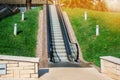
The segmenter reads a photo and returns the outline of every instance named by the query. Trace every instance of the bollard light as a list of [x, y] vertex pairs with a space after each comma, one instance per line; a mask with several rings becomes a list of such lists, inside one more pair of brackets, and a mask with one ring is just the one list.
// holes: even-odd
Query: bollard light
[[96, 36], [99, 36], [99, 25], [96, 25]]
[[85, 22], [87, 19], [87, 12], [85, 10], [84, 15]]
[[22, 21], [24, 21], [24, 12], [22, 12]]
[[17, 33], [17, 23], [15, 23], [14, 26], [14, 34], [16, 37]]

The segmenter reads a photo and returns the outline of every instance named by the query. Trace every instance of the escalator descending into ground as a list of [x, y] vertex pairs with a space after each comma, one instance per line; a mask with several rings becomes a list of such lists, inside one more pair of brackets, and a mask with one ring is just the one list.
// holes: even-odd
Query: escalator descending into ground
[[69, 35], [67, 31], [66, 27], [62, 14], [62, 12], [59, 6], [57, 5], [48, 5], [46, 11], [47, 9], [47, 27], [48, 31], [47, 29], [48, 33], [48, 53], [50, 62], [49, 66], [54, 67], [78, 67], [80, 66], [78, 61], [78, 57], [79, 53], [78, 52], [77, 45], [73, 43], [72, 44], [69, 38]]

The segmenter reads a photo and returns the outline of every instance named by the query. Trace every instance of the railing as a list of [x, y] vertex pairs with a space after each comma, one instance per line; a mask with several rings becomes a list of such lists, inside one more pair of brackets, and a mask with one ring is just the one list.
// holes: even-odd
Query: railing
[[[47, 28], [48, 42], [48, 54], [50, 58], [50, 61], [55, 62], [53, 51], [53, 49], [56, 49], [55, 47], [55, 43], [54, 43], [55, 41], [54, 36], [55, 35], [52, 35], [53, 28], [50, 22], [51, 20], [51, 19], [50, 15], [51, 17], [50, 10], [48, 3], [46, 6], [47, 18], [46, 16], [47, 20], [46, 18], [47, 22]], [[56, 55], [59, 61], [60, 61], [60, 59], [58, 55], [57, 56], [57, 52], [55, 52]], [[54, 41], [53, 43], [52, 41], [53, 41]], [[52, 39], [52, 37], [53, 37], [53, 38]], [[55, 50], [55, 51], [56, 51], [57, 50]]]
[[46, 4], [46, 18], [47, 22], [46, 20], [47, 24], [46, 22], [47, 26], [47, 33], [48, 37], [47, 35], [48, 48], [48, 55], [50, 58], [51, 61], [52, 59], [52, 55], [54, 54], [50, 51], [53, 51], [53, 48], [50, 46], [52, 46], [52, 42], [51, 31], [50, 19], [49, 6], [50, 5]]
[[61, 27], [64, 40], [65, 44], [68, 44], [66, 45], [65, 46], [67, 51], [68, 57], [71, 61], [78, 61], [79, 53], [78, 44], [76, 43], [72, 43], [69, 37], [69, 36], [66, 26], [62, 13], [61, 9], [59, 5], [56, 5], [58, 15]]

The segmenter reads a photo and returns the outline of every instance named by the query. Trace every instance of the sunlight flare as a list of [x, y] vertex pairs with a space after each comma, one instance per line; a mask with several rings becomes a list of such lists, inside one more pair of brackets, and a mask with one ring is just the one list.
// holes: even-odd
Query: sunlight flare
[[108, 9], [114, 11], [120, 11], [120, 0], [104, 0], [104, 2], [105, 2]]

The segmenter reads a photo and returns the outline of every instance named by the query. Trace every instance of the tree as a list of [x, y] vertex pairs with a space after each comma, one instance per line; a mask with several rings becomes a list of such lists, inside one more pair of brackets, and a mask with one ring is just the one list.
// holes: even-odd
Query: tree
[[64, 4], [64, 6], [75, 8], [73, 7], [83, 7], [87, 8], [85, 7], [89, 8], [91, 4], [91, 0], [60, 0], [60, 3], [63, 4]]
[[84, 8], [97, 10], [104, 11], [107, 9], [105, 5], [104, 1], [100, 0], [59, 0], [59, 3], [65, 6], [65, 7], [69, 7], [73, 8], [77, 7]]
[[26, 7], [28, 11], [29, 9], [30, 11], [31, 7], [32, 0], [26, 0]]

